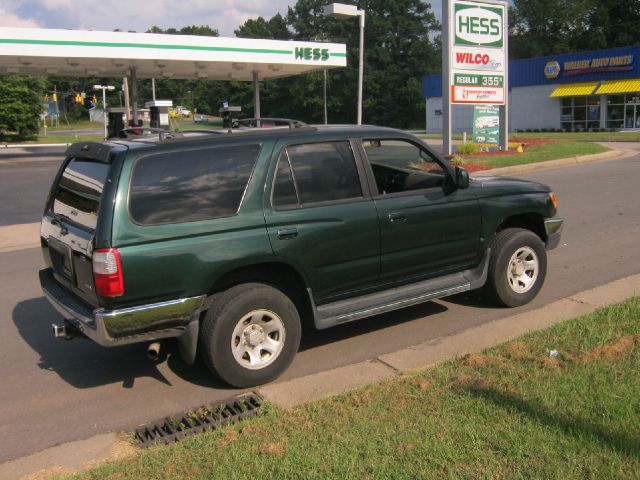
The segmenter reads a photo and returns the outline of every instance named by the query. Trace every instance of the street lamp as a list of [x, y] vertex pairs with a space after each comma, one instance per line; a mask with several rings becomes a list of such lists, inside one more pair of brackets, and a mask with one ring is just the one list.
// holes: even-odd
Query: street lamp
[[115, 87], [110, 85], [94, 85], [93, 88], [95, 90], [102, 90], [103, 100], [103, 104], [104, 126], [104, 135], [105, 141], [107, 138], [107, 123], [106, 100], [106, 90], [112, 91], [115, 90]]
[[357, 6], [338, 3], [332, 3], [324, 7], [324, 16], [331, 16], [342, 19], [354, 16], [359, 16], [360, 34], [359, 63], [358, 96], [357, 117], [357, 124], [362, 125], [362, 104], [363, 82], [363, 62], [364, 40], [365, 12], [363, 9], [359, 9]]

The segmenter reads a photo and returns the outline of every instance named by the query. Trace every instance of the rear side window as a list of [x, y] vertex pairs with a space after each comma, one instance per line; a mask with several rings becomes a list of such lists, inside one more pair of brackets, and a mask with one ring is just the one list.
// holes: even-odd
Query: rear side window
[[88, 159], [72, 158], [67, 164], [60, 179], [53, 201], [52, 209], [54, 213], [72, 221], [77, 224], [89, 230], [95, 230], [100, 202], [105, 182], [110, 168], [109, 164], [102, 163]]
[[234, 215], [238, 211], [260, 150], [260, 145], [229, 146], [173, 152], [151, 155], [139, 159], [134, 165], [131, 182], [129, 200], [129, 209], [132, 219], [137, 223], [145, 225], [190, 222]]
[[[349, 142], [329, 142], [289, 146], [286, 150], [286, 156], [282, 155], [276, 178], [274, 205], [282, 205], [290, 202], [294, 198], [290, 186], [286, 188], [281, 184], [287, 185], [286, 176], [290, 175], [287, 166], [291, 169], [299, 200], [302, 206], [319, 202], [343, 200], [363, 197], [358, 173], [354, 158]], [[283, 195], [284, 190], [287, 194]]]

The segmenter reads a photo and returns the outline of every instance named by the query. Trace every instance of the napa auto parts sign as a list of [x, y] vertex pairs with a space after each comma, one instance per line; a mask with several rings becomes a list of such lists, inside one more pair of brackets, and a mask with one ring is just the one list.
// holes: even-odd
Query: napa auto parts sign
[[[449, 53], [450, 57], [451, 103], [474, 104], [505, 104], [506, 40], [506, 9], [504, 4], [496, 3], [453, 0], [450, 4], [450, 20], [452, 24], [452, 34], [450, 38]], [[469, 78], [477, 80], [470, 83]]]

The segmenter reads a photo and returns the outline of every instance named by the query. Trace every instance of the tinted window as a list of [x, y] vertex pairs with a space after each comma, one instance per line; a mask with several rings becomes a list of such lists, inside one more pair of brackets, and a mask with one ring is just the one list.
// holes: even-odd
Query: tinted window
[[361, 197], [362, 193], [355, 161], [350, 146], [348, 142], [333, 142], [291, 146], [286, 149], [289, 157], [298, 194], [303, 205], [312, 203]]
[[384, 194], [438, 187], [443, 185], [447, 173], [430, 152], [417, 146], [410, 142], [402, 140], [384, 140], [372, 139], [363, 141], [363, 145], [374, 174], [379, 194]]
[[299, 204], [293, 178], [287, 153], [285, 149], [282, 154], [278, 162], [273, 189], [273, 199], [272, 203], [274, 207], [279, 207], [297, 205]]
[[97, 217], [103, 188], [110, 168], [109, 164], [83, 159], [72, 158], [69, 162], [62, 173], [53, 203], [53, 212], [89, 229], [94, 230], [97, 222]]
[[245, 146], [232, 146], [164, 153], [141, 158], [136, 163], [132, 175], [129, 208], [133, 220], [141, 224], [160, 224], [196, 221], [234, 215], [238, 210], [260, 149], [260, 145], [247, 145]]

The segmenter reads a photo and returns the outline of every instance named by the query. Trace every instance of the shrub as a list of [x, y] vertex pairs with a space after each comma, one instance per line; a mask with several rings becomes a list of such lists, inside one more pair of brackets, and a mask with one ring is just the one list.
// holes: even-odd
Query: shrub
[[463, 143], [465, 144], [461, 144], [458, 148], [458, 153], [463, 154], [473, 154], [478, 152], [480, 147], [476, 144], [472, 143]]

